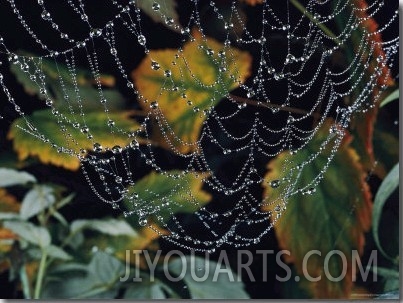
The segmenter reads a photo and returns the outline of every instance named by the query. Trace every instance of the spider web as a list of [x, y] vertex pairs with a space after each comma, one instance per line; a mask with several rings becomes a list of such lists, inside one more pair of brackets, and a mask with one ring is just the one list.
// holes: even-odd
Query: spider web
[[[371, 32], [364, 24], [381, 13], [387, 4], [376, 0], [364, 7], [361, 1], [307, 1], [303, 8], [290, 0], [280, 4], [264, 1], [255, 7], [255, 22], [246, 22], [242, 14], [242, 1], [226, 1], [225, 10], [220, 1], [187, 1], [180, 18], [170, 11], [171, 0], [103, 1], [101, 5], [112, 12], [106, 20], [97, 19], [97, 11], [83, 0], [64, 0], [58, 10], [48, 8], [50, 1], [38, 0], [36, 9], [41, 13], [37, 16], [17, 0], [7, 0], [9, 7], [34, 44], [43, 50], [41, 56], [11, 52], [0, 35], [0, 58], [7, 58], [11, 65], [22, 71], [39, 90], [57, 123], [53, 130], [65, 136], [64, 145], [56, 144], [36, 127], [20, 106], [21, 100], [16, 100], [0, 74], [0, 84], [5, 95], [17, 114], [25, 120], [18, 127], [60, 152], [78, 158], [90, 187], [100, 200], [123, 212], [125, 216], [137, 216], [140, 225], [156, 229], [150, 223], [149, 217], [169, 231], [169, 235], [160, 235], [176, 244], [198, 250], [211, 250], [226, 243], [239, 247], [257, 243], [274, 225], [285, 210], [289, 197], [299, 194], [312, 194], [324, 175], [340, 145], [353, 115], [374, 107], [386, 85], [385, 69], [388, 74], [398, 49], [398, 37], [383, 42], [373, 39], [398, 23], [398, 12], [394, 12], [383, 26]], [[146, 116], [138, 119], [138, 128], [130, 131], [119, 127], [111, 114], [109, 100], [101, 75], [105, 62], [111, 62], [133, 96], [144, 107], [148, 108]], [[160, 92], [152, 101], [143, 96], [130, 77], [131, 67], [124, 65], [124, 49], [119, 49], [119, 41], [128, 37], [140, 46], [149, 61], [149, 68], [165, 78], [160, 84]], [[101, 146], [86, 120], [93, 109], [85, 103], [80, 83], [80, 69], [86, 69], [98, 92], [96, 107], [103, 110], [111, 138], [122, 135], [128, 139], [126, 145]], [[177, 132], [167, 117], [171, 109], [159, 104], [161, 97], [172, 92], [180, 93], [194, 116], [203, 120], [203, 126], [197, 140], [185, 141]], [[271, 159], [284, 152], [296, 155], [317, 137], [318, 131], [324, 127], [329, 129], [318, 150], [302, 163], [293, 163], [292, 158], [282, 167], [281, 179], [266, 180], [256, 158]], [[160, 23], [181, 37], [169, 69], [162, 69], [163, 63], [152, 57], [152, 45], [157, 37], [149, 36], [148, 31], [150, 13], [155, 23]], [[132, 190], [138, 180], [136, 162], [144, 166], [174, 185], [161, 196], [148, 188], [143, 189], [150, 199], [145, 200]], [[234, 197], [235, 202], [223, 211], [213, 211], [197, 202], [191, 180], [200, 178], [208, 191]], [[198, 52], [194, 56], [207, 55], [218, 72], [207, 84], [203, 76], [193, 71], [190, 57], [183, 51], [186, 43], [197, 46]], [[165, 170], [165, 162], [151, 142], [156, 131], [163, 140], [167, 148], [185, 163], [180, 171]], [[230, 64], [238, 64], [234, 49], [250, 50], [254, 58], [253, 75], [244, 82]], [[192, 205], [196, 210], [194, 216], [199, 222], [201, 234], [191, 235], [174, 211], [180, 204]], [[200, 108], [187, 97], [189, 90], [184, 83], [189, 80], [201, 90], [213, 90], [214, 97], [204, 108]], [[325, 150], [330, 151], [325, 164], [312, 180], [304, 180], [305, 187], [297, 187], [303, 168], [314, 162]], [[225, 172], [216, 171], [213, 159], [218, 153], [223, 157], [237, 157], [241, 163], [229, 181]], [[250, 189], [265, 182], [277, 191], [275, 197], [255, 197]], [[335, 64], [343, 51], [351, 46], [351, 39], [358, 36], [359, 43], [352, 57], [342, 64]], [[217, 53], [210, 47], [217, 39], [210, 36], [212, 19], [223, 46]], [[57, 20], [64, 9], [76, 17], [72, 27]], [[85, 149], [71, 128], [78, 129], [93, 146], [92, 152]], [[341, 15], [347, 16], [342, 30], [335, 35], [329, 29]], [[55, 101], [49, 86], [49, 81], [63, 93], [63, 105]], [[48, 27], [56, 39], [51, 39], [35, 30], [39, 27]], [[50, 76], [45, 68], [50, 64], [56, 67], [57, 75]], [[244, 131], [233, 128], [239, 120], [246, 120]], [[274, 205], [273, 211], [261, 211], [267, 205]], [[333, 124], [326, 124], [328, 116], [333, 118]], [[224, 221], [230, 229], [219, 228]], [[249, 225], [259, 234], [250, 234]], [[223, 85], [224, 79], [230, 79], [230, 85]], [[188, 192], [181, 196], [178, 204], [178, 192]], [[379, 93], [373, 95], [374, 88], [379, 88]], [[180, 79], [173, 78], [173, 74], [180, 74]]]

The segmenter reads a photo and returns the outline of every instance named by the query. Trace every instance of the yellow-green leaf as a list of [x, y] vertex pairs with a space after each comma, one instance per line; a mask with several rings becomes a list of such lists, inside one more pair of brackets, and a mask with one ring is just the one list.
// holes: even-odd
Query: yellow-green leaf
[[[302, 277], [300, 282], [316, 298], [334, 298], [349, 297], [352, 287], [352, 264], [351, 260], [352, 250], [357, 250], [361, 255], [364, 244], [364, 233], [370, 229], [372, 204], [369, 188], [365, 181], [365, 173], [355, 150], [349, 146], [352, 137], [347, 136], [343, 142], [326, 172], [325, 177], [317, 187], [315, 194], [296, 195], [289, 198], [287, 208], [275, 225], [275, 231], [281, 248], [290, 251], [290, 255], [285, 261], [294, 263], [299, 274], [303, 277], [303, 260], [307, 253], [314, 250], [320, 250], [321, 256], [314, 254], [310, 256], [306, 270], [311, 277], [322, 276], [318, 282], [310, 282]], [[325, 125], [311, 142], [302, 150], [292, 156], [287, 151], [281, 154], [270, 162], [268, 166], [269, 170], [265, 178], [267, 181], [282, 178], [282, 170], [288, 161], [292, 159], [293, 163], [301, 163], [321, 147], [320, 145], [329, 133], [329, 125]], [[325, 256], [333, 250], [340, 250], [346, 258], [346, 275], [338, 282], [332, 282], [325, 276]], [[320, 156], [300, 170], [301, 175], [295, 188], [302, 188], [319, 173], [326, 163], [330, 152], [327, 147]], [[331, 275], [336, 278], [344, 272], [340, 256], [334, 255], [329, 260], [328, 267]], [[266, 186], [264, 195], [271, 196], [276, 195], [276, 191], [280, 189]], [[272, 212], [276, 205], [267, 205], [264, 210]]]
[[[57, 149], [37, 138], [27, 133], [17, 126], [29, 129], [22, 117], [13, 122], [9, 133], [8, 138], [13, 140], [13, 146], [18, 155], [19, 160], [23, 160], [30, 156], [36, 156], [43, 164], [51, 164], [73, 170], [78, 169], [80, 164], [78, 158], [64, 153], [58, 153]], [[80, 118], [69, 114], [65, 114], [66, 119], [70, 121], [70, 123], [63, 122], [67, 131], [63, 132], [57, 122], [57, 118], [48, 110], [36, 111], [28, 117], [30, 123], [36, 127], [38, 131], [55, 144], [60, 147], [67, 147], [76, 153], [80, 153], [80, 148], [87, 149], [92, 149], [93, 145], [92, 141], [88, 139], [86, 134], [82, 133], [80, 129], [72, 126], [72, 120]], [[85, 117], [86, 124], [94, 138], [95, 142], [99, 143], [105, 148], [111, 148], [115, 145], [126, 146], [129, 142], [128, 136], [117, 132], [111, 135], [111, 129], [108, 125], [108, 118], [104, 112], [90, 112]], [[136, 130], [139, 126], [136, 121], [130, 118], [130, 112], [121, 112], [119, 113], [109, 113], [109, 118], [115, 122], [115, 127], [128, 131]], [[73, 144], [71, 140], [66, 138], [67, 134], [71, 134], [78, 144]]]
[[[150, 55], [146, 58], [132, 74], [136, 86], [139, 91], [149, 102], [147, 103], [141, 102], [141, 106], [147, 111], [150, 111], [150, 103], [157, 99], [159, 108], [163, 114], [174, 134], [172, 134], [164, 127], [171, 142], [179, 151], [184, 153], [192, 151], [196, 148], [195, 143], [199, 137], [203, 122], [206, 118], [204, 111], [216, 105], [230, 90], [234, 89], [239, 85], [238, 81], [243, 81], [249, 76], [252, 58], [248, 53], [235, 48], [227, 47], [215, 40], [210, 38], [204, 41], [200, 33], [195, 31], [192, 34], [195, 40], [188, 42], [184, 45], [182, 54], [172, 49], [150, 51]], [[154, 130], [154, 138], [158, 139], [162, 136], [158, 126]], [[152, 63], [149, 58], [153, 59], [160, 67], [157, 71], [151, 68]], [[166, 147], [170, 147], [164, 138], [160, 143]], [[218, 57], [221, 50], [227, 54], [222, 58]], [[170, 71], [170, 77], [165, 76], [165, 71]], [[225, 66], [226, 72], [222, 71]], [[181, 140], [189, 145], [183, 144]]]
[[[139, 196], [136, 201], [140, 210], [144, 207], [143, 215], [145, 216], [154, 214], [155, 213], [160, 220], [167, 220], [173, 214], [178, 212], [191, 213], [197, 210], [211, 200], [211, 195], [202, 190], [203, 180], [207, 174], [199, 173], [200, 174], [190, 173], [184, 175], [179, 171], [170, 171], [169, 173], [178, 177], [175, 179], [166, 175], [162, 175], [155, 172], [152, 172], [140, 180], [133, 186], [129, 190], [131, 194], [135, 193]], [[126, 201], [126, 206], [130, 211], [134, 208], [129, 201]], [[139, 216], [140, 211], [136, 212]]]

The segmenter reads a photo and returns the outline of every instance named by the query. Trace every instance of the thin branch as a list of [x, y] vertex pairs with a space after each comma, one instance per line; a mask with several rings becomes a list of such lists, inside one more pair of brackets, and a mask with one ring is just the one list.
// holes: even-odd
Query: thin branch
[[252, 105], [257, 107], [261, 107], [273, 109], [278, 109], [284, 111], [298, 114], [303, 115], [308, 115], [313, 117], [317, 119], [321, 118], [321, 116], [319, 113], [315, 112], [312, 113], [308, 111], [302, 109], [285, 106], [280, 105], [267, 102], [262, 102], [238, 96], [232, 95], [234, 94], [229, 94], [229, 97], [236, 102], [241, 104], [245, 103], [249, 105]]

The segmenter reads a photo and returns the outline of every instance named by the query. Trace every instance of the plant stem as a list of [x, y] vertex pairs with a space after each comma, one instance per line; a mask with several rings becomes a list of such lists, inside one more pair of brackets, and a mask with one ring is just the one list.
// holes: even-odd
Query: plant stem
[[29, 281], [27, 276], [25, 264], [20, 268], [20, 276], [23, 292], [25, 299], [31, 299], [31, 294]]
[[327, 35], [334, 39], [334, 41], [338, 44], [342, 43], [341, 42], [333, 32], [327, 27], [323, 24], [319, 22], [318, 21], [302, 4], [297, 1], [299, 0], [290, 0], [290, 1], [294, 6], [296, 8], [301, 12], [308, 18], [313, 22]]
[[45, 272], [46, 264], [47, 254], [46, 250], [42, 248], [42, 254], [40, 262], [39, 269], [36, 281], [34, 296], [34, 299], [39, 299], [40, 297]]

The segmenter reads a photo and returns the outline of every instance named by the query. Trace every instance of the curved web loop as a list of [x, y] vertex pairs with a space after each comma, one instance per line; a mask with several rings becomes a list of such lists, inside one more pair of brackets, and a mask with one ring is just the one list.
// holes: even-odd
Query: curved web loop
[[[19, 128], [61, 153], [77, 158], [90, 187], [100, 200], [122, 210], [126, 216], [136, 216], [140, 225], [153, 227], [151, 220], [169, 231], [167, 239], [182, 246], [200, 250], [208, 250], [226, 243], [240, 247], [255, 243], [272, 228], [286, 207], [288, 198], [297, 194], [311, 194], [322, 179], [344, 136], [352, 116], [375, 106], [390, 77], [389, 69], [398, 50], [398, 37], [384, 42], [379, 37], [398, 22], [398, 12], [393, 13], [386, 24], [378, 28], [368, 27], [369, 20], [381, 14], [386, 5], [383, 0], [375, 0], [364, 6], [360, 0], [306, 1], [303, 6], [294, 0], [283, 1], [282, 6], [266, 0], [254, 7], [254, 22], [245, 20], [242, 10], [246, 1], [205, 1], [192, 0], [182, 9], [180, 20], [171, 1], [158, 0], [110, 1], [101, 2], [113, 13], [108, 20], [99, 21], [96, 14], [84, 0], [64, 0], [60, 9], [69, 10], [78, 25], [71, 28], [59, 22], [60, 12], [50, 10], [48, 1], [37, 0], [40, 16], [30, 16], [21, 1], [7, 0], [1, 6], [8, 4], [33, 43], [44, 51], [41, 56], [9, 51], [7, 41], [0, 37], [1, 59], [8, 58], [11, 68], [19, 70], [39, 93], [54, 122], [51, 130], [64, 138], [61, 142], [55, 142], [24, 112], [1, 76], [0, 84], [7, 99], [22, 118]], [[115, 71], [145, 114], [134, 118], [132, 125], [123, 125], [114, 111], [107, 80], [102, 73], [107, 63], [111, 62]], [[167, 52], [152, 49], [159, 37], [149, 35], [150, 17], [161, 30], [174, 33], [178, 43]], [[121, 42], [129, 37], [132, 45], [142, 49], [145, 58], [133, 74], [123, 59], [126, 51]], [[259, 158], [267, 161], [283, 153], [291, 154], [282, 165], [279, 179], [266, 179]], [[199, 201], [206, 201], [207, 191], [233, 197], [233, 203], [224, 210], [214, 211]], [[192, 210], [202, 232], [191, 236], [176, 214], [182, 208]], [[110, 134], [107, 146], [99, 141], [99, 132], [91, 122], [93, 111], [102, 111], [104, 117], [99, 121]], [[166, 168], [166, 158], [159, 156], [161, 147], [167, 149], [184, 163], [179, 171]], [[217, 153], [220, 160], [237, 157], [239, 165], [231, 174], [217, 171]], [[313, 180], [301, 180], [301, 172], [320, 157], [326, 157]], [[303, 162], [294, 162], [302, 150], [313, 141], [321, 143]], [[262, 199], [253, 195], [251, 189], [264, 183], [272, 187], [271, 194]], [[38, 30], [38, 23], [52, 31], [60, 41], [51, 41]], [[83, 83], [89, 83], [98, 90], [95, 98], [89, 102]], [[260, 226], [258, 235], [245, 233], [248, 225]], [[142, 179], [138, 167], [151, 171], [150, 178]], [[151, 182], [157, 182], [164, 193], [152, 191]], [[184, 122], [173, 117], [185, 107]], [[228, 229], [220, 228], [222, 222], [230, 223]], [[198, 135], [186, 135], [189, 128]], [[82, 35], [75, 34], [74, 28], [80, 28]], [[160, 146], [156, 146], [154, 138], [159, 138]], [[354, 49], [348, 56], [343, 56], [348, 50]], [[239, 129], [240, 120], [245, 127]]]

